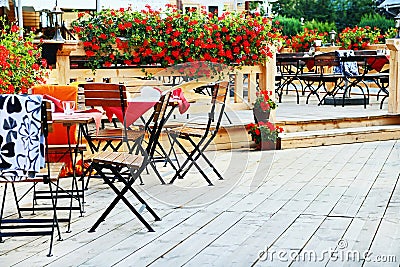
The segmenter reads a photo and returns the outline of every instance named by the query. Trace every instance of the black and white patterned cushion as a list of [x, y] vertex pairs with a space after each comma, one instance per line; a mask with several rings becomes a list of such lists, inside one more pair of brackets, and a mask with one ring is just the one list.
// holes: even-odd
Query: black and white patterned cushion
[[13, 181], [17, 181], [24, 180], [30, 177], [34, 177], [37, 172], [43, 167], [45, 162], [44, 155], [44, 138], [41, 129], [41, 110], [42, 96], [38, 95], [5, 95], [0, 95], [0, 180]]

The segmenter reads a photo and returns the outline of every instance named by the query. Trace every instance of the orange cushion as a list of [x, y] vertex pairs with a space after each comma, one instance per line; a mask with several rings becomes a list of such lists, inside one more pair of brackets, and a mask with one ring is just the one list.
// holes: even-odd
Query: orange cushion
[[[73, 101], [77, 102], [78, 90], [77, 86], [63, 85], [50, 85], [44, 84], [46, 85], [37, 85], [32, 88], [32, 93], [35, 94], [48, 95], [58, 99], [62, 101]], [[53, 132], [49, 133], [48, 140], [48, 144], [68, 144], [68, 139], [66, 127], [58, 123], [53, 123]], [[70, 128], [70, 139], [72, 144], [76, 144], [76, 127], [75, 125]]]

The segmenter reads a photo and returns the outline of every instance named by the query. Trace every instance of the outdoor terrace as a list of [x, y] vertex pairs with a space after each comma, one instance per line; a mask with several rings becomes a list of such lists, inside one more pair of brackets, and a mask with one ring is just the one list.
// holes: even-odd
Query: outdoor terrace
[[[193, 171], [184, 180], [177, 180], [174, 185], [162, 185], [153, 173], [143, 175], [145, 186], [134, 185], [163, 221], [153, 222], [145, 211], [143, 215], [150, 220], [155, 232], [148, 232], [123, 204], [119, 204], [93, 234], [87, 231], [114, 196], [112, 192], [100, 179], [92, 179], [86, 194], [85, 214], [82, 218], [77, 211], [73, 213], [71, 233], [66, 233], [66, 226], [62, 225], [63, 241], [55, 241], [52, 257], [46, 257], [49, 242], [47, 237], [8, 238], [1, 245], [0, 266], [142, 266], [150, 264], [155, 266], [204, 265], [222, 266], [235, 264], [245, 266], [255, 264], [259, 266], [303, 266], [315, 261], [320, 265], [383, 266], [398, 266], [400, 258], [400, 203], [399, 168], [400, 142], [395, 140], [269, 151], [255, 151], [249, 148], [226, 150], [208, 151], [209, 155], [223, 173], [225, 180], [212, 179], [214, 186], [210, 187], [199, 174]], [[361, 106], [341, 107], [295, 104], [295, 97], [288, 96], [287, 102], [280, 104], [277, 120], [309, 119], [307, 114], [319, 114], [320, 119], [329, 118], [331, 114], [347, 114], [380, 115], [385, 113], [373, 104], [365, 110]], [[171, 168], [158, 166], [166, 180], [171, 176]], [[305, 110], [303, 118], [289, 111], [300, 109]], [[311, 260], [302, 260], [311, 253], [315, 253]], [[268, 253], [260, 257], [260, 253], [268, 249]], [[369, 251], [369, 257], [365, 258], [364, 251]], [[248, 115], [242, 120], [248, 120], [252, 117]], [[212, 177], [211, 170], [204, 170]], [[290, 256], [297, 257], [293, 261]]]

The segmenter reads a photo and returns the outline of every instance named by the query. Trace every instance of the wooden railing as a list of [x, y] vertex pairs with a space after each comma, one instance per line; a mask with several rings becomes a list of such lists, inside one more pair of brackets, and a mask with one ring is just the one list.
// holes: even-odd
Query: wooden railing
[[[59, 84], [68, 84], [72, 82], [84, 82], [88, 81], [99, 82], [108, 82], [115, 83], [126, 82], [134, 78], [144, 78], [151, 74], [155, 76], [160, 72], [164, 76], [168, 75], [164, 68], [157, 68], [153, 67], [144, 69], [138, 67], [126, 68], [111, 68], [97, 69], [94, 73], [91, 69], [83, 68], [71, 68], [71, 62], [74, 63], [74, 58], [78, 58], [85, 55], [82, 46], [78, 43], [70, 42], [72, 43], [66, 43], [61, 46], [57, 55], [57, 61], [56, 68], [51, 71], [49, 82]], [[265, 66], [245, 66], [235, 68], [229, 75], [230, 85], [232, 86], [233, 96], [228, 101], [230, 106], [235, 109], [248, 109], [252, 107], [256, 97], [256, 91], [268, 89], [274, 92], [274, 84], [276, 68], [275, 59], [268, 61]], [[170, 73], [171, 76], [178, 75], [175, 73]]]

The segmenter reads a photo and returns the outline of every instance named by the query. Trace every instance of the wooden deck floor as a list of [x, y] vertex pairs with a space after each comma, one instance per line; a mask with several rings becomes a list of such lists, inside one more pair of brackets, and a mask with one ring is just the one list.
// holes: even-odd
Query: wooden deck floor
[[[212, 157], [226, 178], [222, 181], [214, 179], [215, 187], [207, 186], [204, 180], [194, 172], [174, 185], [161, 185], [154, 175], [144, 175], [146, 186], [135, 186], [163, 219], [159, 222], [151, 222], [156, 232], [148, 232], [121, 202], [93, 234], [87, 231], [114, 196], [111, 190], [99, 180], [93, 180], [87, 193], [86, 214], [82, 217], [74, 213], [71, 233], [64, 233], [67, 227], [63, 226], [63, 241], [55, 241], [53, 257], [46, 257], [48, 246], [48, 237], [32, 238], [11, 238], [0, 244], [0, 266], [182, 266], [252, 266], [308, 266], [311, 262], [321, 266], [399, 266], [400, 260], [400, 141], [387, 141], [265, 152], [242, 150], [213, 152]], [[162, 169], [164, 175], [168, 177], [168, 168]], [[151, 219], [145, 211], [144, 216]]]

